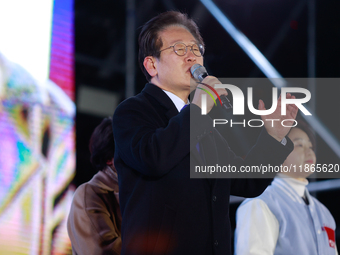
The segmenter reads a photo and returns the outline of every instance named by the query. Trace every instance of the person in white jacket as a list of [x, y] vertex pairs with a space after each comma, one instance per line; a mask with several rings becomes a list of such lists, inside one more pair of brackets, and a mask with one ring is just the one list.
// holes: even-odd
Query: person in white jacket
[[283, 165], [288, 168], [295, 169], [285, 173], [279, 173], [272, 183], [259, 197], [245, 200], [239, 207], [236, 214], [235, 247], [235, 255], [267, 255], [271, 254], [280, 255], [294, 254], [305, 255], [334, 255], [338, 253], [335, 241], [335, 221], [328, 209], [315, 198], [311, 196], [306, 188], [308, 182], [307, 178], [312, 172], [300, 171], [300, 165], [303, 169], [311, 166], [316, 163], [315, 148], [315, 136], [308, 126], [301, 119], [297, 127], [292, 128], [288, 136], [294, 142], [294, 150], [287, 158]]

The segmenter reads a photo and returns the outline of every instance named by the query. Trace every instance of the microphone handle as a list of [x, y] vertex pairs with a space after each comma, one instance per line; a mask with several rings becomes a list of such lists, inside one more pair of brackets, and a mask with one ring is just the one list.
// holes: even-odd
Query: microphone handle
[[221, 95], [220, 97], [222, 102], [222, 106], [226, 109], [227, 112], [230, 112], [232, 109], [232, 105], [226, 95]]
[[[232, 105], [226, 95], [221, 95], [220, 97], [221, 99], [223, 108], [228, 112], [230, 112], [232, 109]], [[198, 77], [200, 81], [201, 83], [203, 79], [209, 75], [206, 72], [204, 73]]]

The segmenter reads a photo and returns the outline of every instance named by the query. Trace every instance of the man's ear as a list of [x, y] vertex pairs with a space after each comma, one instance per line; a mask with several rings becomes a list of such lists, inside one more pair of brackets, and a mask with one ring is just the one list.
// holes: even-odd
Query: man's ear
[[145, 58], [143, 64], [146, 70], [149, 74], [152, 77], [156, 76], [158, 74], [156, 66], [156, 59], [152, 56], [148, 56], [146, 57]]

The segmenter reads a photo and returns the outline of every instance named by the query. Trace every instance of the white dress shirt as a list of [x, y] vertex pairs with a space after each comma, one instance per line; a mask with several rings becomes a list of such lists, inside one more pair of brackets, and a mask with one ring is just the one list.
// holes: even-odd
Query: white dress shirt
[[171, 92], [163, 90], [165, 92], [175, 105], [179, 113], [181, 110], [185, 105], [190, 103], [189, 99], [186, 104], [181, 98], [180, 98], [176, 95]]

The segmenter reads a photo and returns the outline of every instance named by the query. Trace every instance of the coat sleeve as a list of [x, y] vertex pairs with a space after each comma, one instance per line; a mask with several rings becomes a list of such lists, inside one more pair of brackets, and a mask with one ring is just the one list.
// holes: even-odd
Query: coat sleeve
[[[251, 167], [256, 166], [260, 169], [264, 166], [280, 167], [287, 157], [292, 151], [294, 148], [292, 141], [286, 136], [287, 141], [286, 145], [283, 145], [268, 134], [265, 129], [262, 129], [256, 143], [249, 152], [242, 164], [243, 165]], [[246, 197], [255, 197], [260, 195], [272, 181], [275, 176], [278, 173], [274, 171], [269, 171], [263, 174], [263, 172], [254, 173], [250, 176], [248, 173], [244, 173], [244, 178], [238, 178], [232, 179], [231, 186], [231, 194], [234, 195]], [[238, 177], [242, 177], [241, 175]]]
[[154, 108], [144, 100], [138, 100], [141, 98], [130, 98], [119, 105], [114, 114], [113, 119], [113, 133], [115, 138], [116, 152], [128, 166], [147, 176], [162, 176], [172, 169], [189, 154], [189, 145], [190, 113], [188, 106], [177, 115], [173, 117], [165, 125], [164, 117], [158, 115]]
[[105, 204], [93, 191], [90, 185], [85, 184], [78, 187], [74, 196], [73, 201], [67, 223], [68, 233], [72, 244], [73, 254], [106, 254], [119, 255], [121, 250], [121, 239], [120, 234], [116, 229], [110, 217], [111, 216]]
[[[220, 178], [230, 181], [230, 194], [233, 195], [247, 197], [255, 197], [261, 194], [270, 183], [275, 176], [276, 172], [269, 173], [269, 170], [266, 174], [258, 173], [250, 173], [243, 170], [249, 168], [267, 166], [280, 166], [291, 152], [295, 146], [287, 136], [287, 141], [286, 146], [282, 144], [268, 134], [264, 127], [255, 144], [244, 159], [238, 156], [232, 151], [227, 142], [217, 130], [213, 128], [213, 124], [209, 116], [201, 116], [198, 109], [193, 108], [191, 112], [191, 125], [190, 134], [193, 138], [191, 144], [191, 148], [199, 143], [201, 157], [203, 158], [204, 165], [209, 166], [228, 166], [235, 167], [236, 171], [231, 173], [215, 171], [211, 176], [208, 172], [209, 177]], [[191, 165], [192, 169], [198, 164], [197, 161], [192, 161]]]

